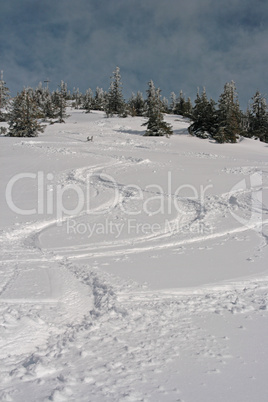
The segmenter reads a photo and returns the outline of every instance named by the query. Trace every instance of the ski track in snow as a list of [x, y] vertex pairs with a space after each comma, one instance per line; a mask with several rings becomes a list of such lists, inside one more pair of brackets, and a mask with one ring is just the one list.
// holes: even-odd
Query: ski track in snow
[[[180, 204], [180, 211], [174, 219], [167, 224], [163, 224], [161, 230], [157, 233], [124, 240], [114, 240], [110, 242], [93, 243], [89, 246], [82, 245], [78, 246], [57, 247], [53, 247], [53, 251], [59, 256], [67, 256], [71, 259], [90, 258], [126, 254], [134, 254], [151, 250], [164, 249], [179, 246], [183, 246], [198, 242], [215, 239], [229, 235], [255, 229], [260, 233], [260, 239], [267, 244], [267, 240], [262, 231], [262, 227], [268, 223], [268, 219], [264, 218], [263, 213], [268, 218], [268, 210], [258, 199], [258, 194], [268, 187], [250, 189], [243, 190], [239, 189], [230, 193], [219, 196], [209, 196], [200, 203], [190, 199], [176, 199]], [[184, 227], [193, 225], [196, 221], [200, 223], [209, 223], [211, 228], [215, 228], [217, 220], [223, 216], [235, 212], [239, 209], [243, 211], [242, 220], [242, 226], [237, 226], [234, 228], [227, 228], [223, 231], [212, 231], [212, 233], [193, 236], [186, 238], [185, 233], [181, 234], [182, 229], [179, 224], [182, 214]], [[112, 188], [116, 185], [117, 190], [123, 188], [123, 185], [104, 180], [98, 175], [95, 179], [98, 185], [105, 188]], [[82, 178], [87, 169], [81, 169], [77, 172], [74, 172], [72, 176], [75, 181], [84, 181]], [[131, 202], [132, 195], [120, 190], [120, 202]], [[252, 209], [252, 202], [254, 199], [255, 216], [255, 220], [249, 219]], [[118, 217], [120, 212], [116, 211], [118, 202], [112, 206]], [[104, 206], [108, 209], [113, 203], [113, 199]], [[125, 163], [120, 166], [129, 166], [129, 163]], [[168, 194], [162, 194], [164, 197], [169, 198]], [[105, 191], [103, 188], [97, 192]], [[85, 216], [85, 211], [80, 215]], [[165, 238], [165, 243], [161, 242]], [[103, 208], [100, 205], [98, 209]], [[95, 212], [92, 208], [91, 212]]]
[[[186, 364], [188, 355], [200, 368], [203, 385], [211, 384], [211, 377], [224, 374], [233, 363], [238, 361], [238, 368], [244, 364], [242, 356], [237, 355], [229, 343], [228, 329], [220, 337], [203, 323], [208, 319], [220, 319], [228, 325], [233, 325], [238, 333], [243, 331], [252, 319], [267, 319], [268, 299], [268, 276], [186, 289], [150, 290], [134, 282], [101, 271], [90, 264], [78, 265], [78, 259], [93, 259], [168, 249], [207, 241], [255, 229], [259, 239], [259, 254], [268, 245], [268, 237], [260, 226], [268, 223], [268, 210], [259, 197], [259, 192], [268, 189], [264, 184], [261, 188], [239, 190], [226, 194], [207, 196], [202, 203], [186, 198], [177, 198], [184, 215], [184, 225], [191, 225], [195, 222], [209, 223], [213, 233], [198, 235], [192, 233], [185, 235], [176, 225], [182, 216], [178, 213], [170, 222], [175, 227], [171, 232], [161, 221], [161, 230], [157, 233], [116, 240], [61, 247], [43, 247], [42, 236], [47, 235], [60, 224], [57, 219], [43, 220], [16, 225], [0, 234], [2, 257], [1, 265], [0, 308], [2, 319], [0, 326], [0, 401], [9, 401], [37, 401], [193, 401], [198, 399], [184, 399], [189, 390], [183, 380], [181, 361]], [[126, 183], [112, 182], [102, 176], [113, 169], [119, 177], [122, 170], [153, 163], [149, 159], [110, 154], [107, 163], [81, 167], [62, 172], [56, 178], [63, 185], [73, 183], [85, 186], [90, 176], [94, 198], [91, 212], [111, 212], [113, 218], [123, 218], [118, 204], [124, 202], [131, 206], [136, 194], [124, 191]], [[52, 147], [41, 141], [28, 141], [26, 146], [48, 154], [74, 155], [79, 151], [61, 147], [56, 142]], [[243, 168], [225, 168], [224, 174], [255, 174], [258, 167], [251, 166]], [[189, 152], [181, 153], [187, 157], [210, 159], [225, 158], [214, 153]], [[229, 214], [237, 214], [246, 225], [224, 226]], [[101, 140], [108, 134], [103, 130], [112, 124], [109, 119], [96, 121]], [[135, 140], [128, 140], [131, 147], [147, 149], [138, 136]], [[125, 148], [110, 144], [106, 151], [112, 152]], [[84, 209], [76, 219], [87, 217], [90, 223], [91, 218]], [[114, 202], [113, 194], [114, 186], [119, 190], [119, 198]], [[114, 125], [114, 129], [124, 132], [132, 129]], [[70, 130], [61, 132], [70, 136], [76, 134]], [[250, 219], [252, 211], [252, 199], [254, 207], [254, 220]], [[163, 194], [167, 201], [169, 194]], [[67, 218], [63, 217], [63, 226]], [[25, 143], [16, 144], [24, 147]], [[143, 189], [144, 195], [149, 190]]]

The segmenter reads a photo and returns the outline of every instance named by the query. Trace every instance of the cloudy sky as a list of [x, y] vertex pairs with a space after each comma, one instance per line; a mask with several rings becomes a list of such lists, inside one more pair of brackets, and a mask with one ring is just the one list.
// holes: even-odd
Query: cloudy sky
[[107, 0], [2, 0], [0, 14], [0, 70], [4, 70], [4, 78], [13, 96], [25, 86], [36, 87], [40, 81], [50, 79], [50, 88], [55, 89], [62, 79], [67, 82], [69, 90], [78, 87], [82, 92], [89, 88], [94, 90], [98, 86], [105, 90], [109, 89], [110, 77], [116, 66], [120, 66], [125, 98], [129, 98], [132, 92], [139, 90], [145, 95], [148, 80], [152, 79], [157, 87], [161, 87], [163, 96], [169, 97], [173, 90], [177, 95], [182, 88], [186, 96], [195, 99], [197, 88], [205, 86], [208, 96], [217, 100], [225, 83], [234, 80], [238, 91], [241, 107], [246, 107], [248, 101], [258, 88], [264, 95], [268, 95], [268, 0]]

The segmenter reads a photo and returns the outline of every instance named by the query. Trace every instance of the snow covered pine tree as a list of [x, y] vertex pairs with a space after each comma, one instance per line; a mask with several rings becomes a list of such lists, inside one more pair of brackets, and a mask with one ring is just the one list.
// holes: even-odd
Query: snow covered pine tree
[[38, 132], [43, 132], [45, 127], [41, 125], [38, 120], [40, 113], [40, 111], [34, 97], [34, 92], [31, 88], [27, 88], [17, 95], [13, 101], [10, 113], [9, 122], [9, 131], [8, 135], [12, 137], [33, 137], [38, 136]]
[[250, 122], [249, 129], [251, 136], [257, 136], [260, 140], [264, 142], [268, 142], [268, 116], [266, 100], [264, 96], [263, 96], [258, 90], [252, 98], [251, 112], [249, 118]]
[[8, 101], [10, 97], [9, 93], [9, 89], [6, 86], [6, 84], [3, 78], [3, 71], [1, 71], [0, 88], [0, 121], [5, 121], [6, 119], [6, 114], [4, 111], [8, 103]]
[[226, 83], [224, 87], [224, 92], [220, 96], [218, 103], [218, 128], [217, 133], [213, 136], [217, 141], [221, 143], [228, 142], [235, 143], [242, 131], [241, 121], [242, 115], [240, 109], [234, 81], [229, 82], [231, 83]]
[[108, 98], [107, 103], [105, 109], [107, 117], [108, 116], [112, 116], [116, 114], [120, 116], [124, 116], [126, 107], [125, 108], [125, 104], [122, 92], [122, 85], [119, 66], [115, 68], [117, 69], [113, 72], [113, 76], [111, 78], [111, 82], [110, 87], [108, 93]]
[[173, 134], [172, 126], [164, 121], [164, 117], [162, 111], [162, 103], [160, 97], [160, 90], [155, 88], [153, 81], [152, 80], [148, 83], [149, 87], [147, 91], [147, 101], [146, 99], [148, 121], [142, 125], [147, 125], [147, 129], [144, 136], [164, 136], [164, 135], [168, 137]]

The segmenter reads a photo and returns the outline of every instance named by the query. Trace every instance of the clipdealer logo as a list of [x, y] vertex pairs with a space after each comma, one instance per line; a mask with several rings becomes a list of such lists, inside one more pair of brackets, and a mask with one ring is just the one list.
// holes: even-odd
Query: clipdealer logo
[[246, 179], [246, 178], [240, 181], [233, 186], [229, 193], [230, 213], [236, 221], [249, 229], [252, 229], [258, 232], [262, 232], [266, 222], [263, 221], [263, 212], [264, 208], [263, 201], [263, 182], [262, 171], [259, 171], [252, 174]]
[[[175, 189], [172, 180], [172, 172], [167, 173], [165, 186], [163, 187], [155, 183], [147, 184], [143, 189], [135, 184], [122, 185], [117, 183], [113, 177], [104, 173], [98, 175], [90, 173], [87, 175], [83, 183], [72, 183], [56, 184], [54, 175], [51, 173], [46, 174], [41, 171], [34, 173], [21, 173], [16, 175], [10, 179], [6, 187], [5, 195], [7, 204], [12, 211], [19, 215], [52, 215], [56, 217], [57, 225], [60, 226], [65, 219], [69, 217], [76, 217], [81, 214], [96, 215], [105, 215], [116, 207], [126, 216], [137, 216], [143, 213], [148, 216], [163, 215], [171, 216], [173, 214], [187, 215], [189, 211], [184, 211], [181, 201], [187, 199], [188, 207], [192, 209], [192, 203], [197, 203], [202, 210], [206, 193], [212, 186], [211, 184], [204, 186], [201, 184], [198, 188], [190, 184], [182, 184]], [[33, 195], [32, 203], [36, 203], [36, 207], [27, 209], [20, 207], [18, 198], [14, 199], [14, 193], [16, 188], [20, 188], [23, 186], [28, 187]], [[91, 187], [99, 183], [103, 184], [102, 191], [107, 191], [108, 201], [98, 205], [93, 200]], [[126, 203], [127, 198], [134, 203]]]

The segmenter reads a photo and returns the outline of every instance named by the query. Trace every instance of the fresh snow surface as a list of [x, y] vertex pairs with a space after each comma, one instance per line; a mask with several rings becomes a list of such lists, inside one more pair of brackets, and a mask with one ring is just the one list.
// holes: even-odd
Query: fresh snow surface
[[218, 144], [213, 141], [198, 139], [187, 134], [188, 121], [177, 116], [167, 115], [166, 120], [173, 125], [174, 135], [170, 138], [144, 137], [144, 118], [106, 118], [103, 112], [86, 112], [69, 109], [70, 116], [64, 124], [47, 125], [46, 130], [36, 138], [0, 138], [1, 165], [0, 188], [1, 199], [0, 330], [0, 401], [132, 401], [239, 402], [268, 401], [268, 312], [268, 145], [257, 141], [243, 138], [238, 144]]

